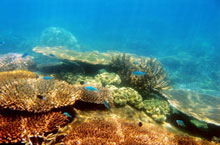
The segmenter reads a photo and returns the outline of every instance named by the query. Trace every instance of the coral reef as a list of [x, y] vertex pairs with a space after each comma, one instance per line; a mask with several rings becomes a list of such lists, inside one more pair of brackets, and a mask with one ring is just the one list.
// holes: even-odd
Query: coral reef
[[116, 73], [103, 72], [99, 74], [98, 74], [94, 77], [96, 80], [100, 80], [101, 82], [104, 86], [107, 85], [119, 85], [121, 83], [121, 79], [120, 79], [119, 75], [115, 74]]
[[46, 142], [47, 137], [48, 134], [53, 132], [57, 130], [60, 126], [63, 126], [67, 124], [68, 120], [67, 116], [66, 116], [61, 112], [50, 112], [42, 114], [30, 114], [23, 112], [24, 113], [18, 112], [15, 113], [11, 112], [13, 111], [9, 112], [8, 111], [4, 112], [1, 111], [0, 116], [0, 143], [17, 143], [21, 142], [29, 144], [35, 144], [33, 139]]
[[74, 86], [71, 85], [63, 81], [61, 81], [53, 79], [46, 80], [42, 77], [34, 78], [29, 76], [31, 75], [25, 71], [24, 71], [24, 75], [21, 77], [17, 78], [23, 71], [18, 71], [20, 72], [15, 71], [17, 72], [1, 72], [0, 75], [1, 76], [0, 81], [0, 89], [1, 87], [0, 96], [1, 94], [0, 102], [0, 106], [4, 108], [8, 108], [14, 110], [18, 110], [23, 111], [25, 110], [31, 112], [43, 112], [51, 110], [53, 108], [58, 108], [74, 104], [76, 100], [80, 99], [81, 95], [81, 91], [78, 87]]
[[97, 91], [93, 91], [87, 90], [84, 88], [88, 85], [82, 85], [82, 88], [80, 89], [81, 91], [81, 95], [80, 100], [91, 103], [102, 104], [104, 104], [104, 100], [105, 100], [109, 103], [112, 103], [113, 102], [113, 98], [112, 94], [109, 89], [97, 86], [93, 86], [97, 89], [99, 90]]
[[114, 100], [114, 102], [116, 105], [123, 106], [127, 104], [131, 104], [129, 105], [133, 106], [138, 109], [142, 109], [143, 108], [143, 104], [142, 97], [138, 92], [131, 88], [127, 87], [118, 88], [109, 86], [106, 87], [110, 87], [113, 92]]
[[163, 90], [162, 95], [168, 100], [169, 104], [181, 112], [187, 115], [187, 116], [191, 116], [198, 120], [208, 123], [210, 123], [214, 124], [218, 126], [220, 125], [220, 98], [218, 97], [213, 96], [205, 94], [198, 93], [193, 91], [186, 90], [170, 89], [168, 90]]
[[[125, 84], [128, 84], [136, 89], [137, 89], [144, 93], [144, 94], [148, 94], [155, 91], [159, 91], [162, 89], [167, 89], [169, 85], [169, 81], [167, 79], [167, 73], [165, 73], [164, 69], [161, 63], [155, 60], [157, 59], [153, 58], [141, 58], [139, 63], [138, 61], [130, 56], [125, 54], [120, 54], [122, 55], [116, 55], [112, 57], [111, 65], [117, 72], [120, 76], [122, 80]], [[135, 75], [134, 73], [135, 71], [139, 71], [143, 73], [143, 75]]]
[[6, 54], [0, 57], [0, 72], [4, 71], [21, 70], [29, 70], [34, 69], [36, 65], [30, 56], [22, 57], [22, 54], [13, 53], [9, 53], [7, 54]]
[[90, 145], [101, 144], [106, 145], [113, 144], [122, 145], [126, 144], [133, 145], [140, 145], [147, 144], [145, 145], [156, 144], [166, 145], [169, 144], [178, 144], [182, 143], [187, 144], [193, 144], [195, 145], [206, 144], [208, 145], [212, 143], [204, 140], [188, 137], [175, 135], [172, 133], [152, 124], [147, 123], [140, 126], [136, 123], [117, 119], [110, 118], [112, 119], [97, 119], [89, 120], [80, 124], [72, 125], [72, 127], [64, 139], [64, 144], [77, 144], [81, 145], [92, 144]]
[[79, 45], [77, 40], [75, 36], [70, 32], [62, 28], [52, 27], [48, 27], [50, 28], [47, 28], [42, 32], [40, 40], [41, 45], [46, 46], [52, 47], [55, 46], [64, 46], [69, 49], [80, 50], [80, 45]]
[[143, 104], [144, 107], [143, 107], [146, 113], [150, 115], [154, 120], [160, 123], [163, 123], [166, 119], [166, 115], [168, 115], [169, 114], [171, 110], [170, 110], [168, 102], [163, 100], [155, 99], [154, 98], [149, 100], [144, 100], [143, 102], [144, 106]]
[[62, 60], [62, 61], [71, 63], [74, 62], [78, 62], [90, 64], [96, 65], [98, 64], [103, 65], [107, 65], [110, 63], [112, 55], [116, 53], [107, 52], [109, 53], [101, 53], [97, 51], [85, 52], [81, 52], [73, 50], [70, 50], [65, 48], [61, 46], [51, 47], [42, 47], [38, 46], [33, 49], [36, 53], [40, 53], [47, 56], [51, 56], [52, 55], [58, 59]]

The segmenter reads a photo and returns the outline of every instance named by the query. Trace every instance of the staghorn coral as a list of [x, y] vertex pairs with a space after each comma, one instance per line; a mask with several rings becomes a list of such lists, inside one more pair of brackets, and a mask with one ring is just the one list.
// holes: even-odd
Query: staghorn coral
[[0, 57], [0, 72], [4, 71], [21, 70], [27, 70], [34, 69], [34, 68], [36, 65], [30, 56], [22, 57], [22, 54], [12, 53], [8, 53], [10, 54], [6, 54]]
[[[73, 86], [63, 81], [61, 81], [53, 79], [47, 80], [43, 79], [43, 77], [34, 78], [29, 76], [30, 75], [25, 75], [25, 73], [29, 74], [28, 72], [24, 71], [18, 71], [20, 72], [4, 72], [0, 73], [1, 78], [0, 79], [0, 86], [1, 90], [0, 93], [1, 97], [0, 100], [0, 106], [4, 108], [8, 108], [14, 110], [26, 111], [33, 112], [45, 112], [50, 110], [54, 108], [59, 108], [65, 106], [72, 105], [74, 104], [76, 100], [80, 99], [81, 95], [81, 91], [77, 86]], [[22, 72], [24, 72], [24, 77], [23, 75], [22, 77], [18, 77], [16, 76], [20, 76], [16, 74], [22, 74]]]
[[164, 145], [171, 144], [173, 145], [181, 143], [198, 145], [203, 144], [207, 144], [207, 145], [211, 144], [210, 142], [203, 140], [190, 137], [179, 136], [165, 130], [159, 127], [152, 124], [144, 124], [140, 127], [137, 123], [111, 118], [112, 119], [104, 119], [106, 120], [98, 119], [89, 120], [79, 124], [74, 124], [63, 140], [64, 144], [72, 144], [84, 145], [88, 144], [93, 145], [99, 144], [108, 145], [112, 144], [123, 145], [127, 144], [132, 145], [140, 145], [147, 144], [145, 145], [156, 144]]
[[1, 112], [0, 115], [0, 143], [17, 143], [22, 142], [28, 144], [32, 144], [30, 143], [34, 141], [35, 138], [35, 141], [41, 141], [48, 142], [51, 140], [46, 140], [48, 134], [52, 134], [61, 126], [65, 126], [68, 122], [68, 117], [64, 115], [61, 111], [55, 112], [49, 112], [41, 114], [32, 114], [23, 112], [23, 113], [19, 112], [15, 112], [11, 111], [9, 112], [5, 111], [7, 112]]
[[[162, 89], [166, 89], [169, 85], [169, 81], [167, 81], [167, 73], [165, 73], [164, 69], [161, 63], [155, 60], [157, 59], [153, 58], [141, 58], [138, 63], [138, 61], [130, 56], [125, 54], [121, 54], [123, 55], [117, 55], [112, 57], [111, 65], [117, 72], [120, 76], [122, 80], [125, 84], [128, 84], [136, 89], [141, 90], [144, 94], [148, 94], [154, 91], [158, 91]], [[132, 73], [136, 71], [141, 71], [145, 73], [145, 75], [143, 75], [137, 76]]]
[[154, 120], [160, 123], [163, 123], [166, 119], [166, 115], [169, 115], [170, 111], [169, 105], [167, 101], [156, 99], [152, 98], [154, 99], [146, 100], [143, 101], [144, 106], [143, 104], [144, 107], [143, 107], [146, 113], [150, 115]]

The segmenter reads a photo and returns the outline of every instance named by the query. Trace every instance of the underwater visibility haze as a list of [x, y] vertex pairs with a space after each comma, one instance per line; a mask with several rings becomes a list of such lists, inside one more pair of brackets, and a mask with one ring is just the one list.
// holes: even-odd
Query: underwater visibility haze
[[0, 144], [95, 144], [168, 144], [220, 144], [220, 0], [214, 0], [91, 0], [1, 0], [0, 5]]

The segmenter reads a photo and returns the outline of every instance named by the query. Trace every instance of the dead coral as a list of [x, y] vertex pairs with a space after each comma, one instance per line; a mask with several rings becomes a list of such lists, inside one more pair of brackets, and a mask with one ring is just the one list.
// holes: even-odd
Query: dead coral
[[[34, 112], [45, 112], [50, 110], [54, 108], [59, 108], [64, 106], [73, 105], [77, 99], [78, 100], [81, 96], [81, 90], [77, 87], [71, 85], [63, 81], [56, 80], [54, 79], [46, 80], [41, 77], [37, 78], [33, 78], [28, 75], [24, 75], [21, 77], [17, 77], [20, 72], [4, 72], [0, 73], [1, 78], [0, 79], [0, 89], [1, 87], [0, 96], [1, 94], [0, 102], [0, 106], [4, 108], [8, 108], [14, 110]], [[28, 74], [30, 73], [24, 72]]]
[[47, 140], [45, 140], [48, 134], [54, 132], [52, 131], [56, 131], [60, 126], [66, 125], [68, 121], [68, 117], [60, 112], [50, 112], [42, 114], [30, 114], [20, 113], [16, 114], [4, 113], [1, 112], [0, 117], [0, 143], [17, 143], [21, 142], [29, 144], [34, 141], [35, 137], [35, 141], [40, 140], [45, 142]]
[[22, 54], [12, 53], [8, 53], [10, 54], [6, 54], [0, 57], [0, 71], [6, 71], [19, 70], [23, 69], [21, 70], [29, 70], [34, 68], [35, 67], [35, 63], [34, 62], [30, 56], [22, 57]]
[[174, 134], [156, 126], [151, 124], [144, 124], [140, 127], [137, 123], [127, 121], [116, 119], [110, 119], [106, 120], [94, 119], [77, 125], [73, 125], [72, 128], [67, 134], [64, 139], [64, 144], [73, 144], [84, 145], [88, 144], [93, 145], [100, 144], [107, 145], [111, 144], [124, 145], [141, 145], [145, 144], [147, 145], [154, 144], [158, 144], [165, 145], [170, 144], [174, 145], [183, 142], [186, 144], [190, 144], [199, 145], [202, 143], [211, 144], [210, 142], [201, 140], [202, 139], [197, 139], [190, 137], [185, 137], [174, 135]]
[[[155, 60], [157, 59], [153, 58], [141, 58], [139, 63], [138, 61], [130, 56], [129, 56], [125, 54], [121, 55], [117, 55], [112, 57], [111, 65], [117, 72], [120, 76], [123, 82], [127, 84], [128, 84], [136, 89], [140, 90], [146, 94], [148, 94], [152, 92], [153, 91], [158, 91], [162, 89], [166, 89], [169, 85], [169, 81], [167, 79], [167, 73], [165, 73], [164, 69], [161, 63]], [[136, 71], [140, 71], [144, 73], [143, 75], [135, 75], [134, 72]]]

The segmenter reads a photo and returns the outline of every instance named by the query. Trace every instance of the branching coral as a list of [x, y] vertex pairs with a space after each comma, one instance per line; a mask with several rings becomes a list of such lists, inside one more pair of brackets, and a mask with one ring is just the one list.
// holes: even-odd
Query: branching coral
[[1, 73], [3, 71], [20, 70], [22, 69], [23, 70], [29, 70], [34, 68], [35, 67], [35, 63], [34, 62], [30, 56], [22, 57], [22, 54], [10, 53], [8, 54], [6, 54], [0, 57], [0, 69]]
[[[1, 97], [0, 100], [0, 106], [4, 108], [8, 108], [14, 110], [26, 111], [33, 112], [43, 112], [48, 111], [54, 108], [58, 108], [74, 104], [76, 100], [80, 99], [81, 91], [78, 87], [73, 86], [63, 81], [59, 81], [54, 79], [46, 80], [41, 77], [37, 78], [30, 77], [29, 74], [33, 75], [31, 74], [33, 73], [27, 73], [26, 71], [17, 71], [15, 72], [4, 72], [0, 73], [1, 78], [0, 79], [0, 86], [1, 90], [0, 93]], [[21, 76], [22, 72], [24, 72], [23, 76], [22, 74]], [[27, 74], [26, 76], [25, 74], [26, 72]]]
[[89, 144], [93, 145], [97, 144], [110, 145], [108, 144], [127, 145], [140, 145], [147, 144], [145, 145], [155, 144], [159, 144], [164, 145], [171, 144], [173, 145], [184, 142], [186, 144], [190, 144], [199, 145], [203, 143], [210, 144], [212, 144], [210, 142], [193, 138], [191, 137], [184, 137], [176, 135], [161, 128], [157, 126], [150, 124], [144, 124], [140, 127], [137, 123], [116, 119], [112, 119], [104, 120], [96, 119], [94, 120], [90, 120], [86, 122], [77, 125], [73, 125], [71, 130], [69, 132], [65, 137], [64, 140], [64, 144], [75, 144], [84, 145]]
[[[127, 84], [128, 82], [128, 84], [136, 89], [140, 90], [146, 94], [148, 94], [152, 92], [153, 91], [158, 91], [162, 89], [166, 89], [169, 85], [169, 81], [167, 81], [167, 73], [165, 73], [164, 69], [161, 63], [155, 60], [157, 59], [153, 58], [141, 58], [140, 62], [136, 62], [138, 61], [130, 56], [128, 56], [125, 54], [122, 55], [117, 55], [112, 57], [111, 65], [117, 72], [120, 76], [123, 82]], [[136, 71], [144, 72], [143, 73], [143, 75], [138, 75], [132, 74]]]
[[31, 138], [39, 138], [38, 140], [44, 141], [49, 133], [51, 133], [56, 130], [61, 126], [65, 125], [68, 121], [68, 117], [66, 116], [61, 112], [50, 112], [42, 114], [32, 114], [23, 112], [21, 115], [21, 112], [17, 112], [16, 114], [12, 112], [1, 112], [0, 115], [0, 143], [14, 143], [23, 142], [29, 144], [32, 142]]

